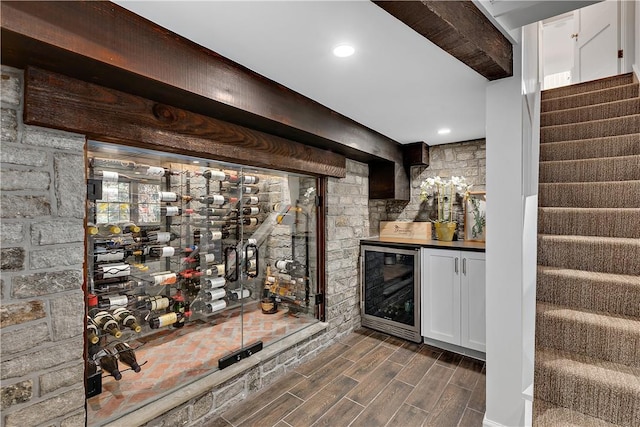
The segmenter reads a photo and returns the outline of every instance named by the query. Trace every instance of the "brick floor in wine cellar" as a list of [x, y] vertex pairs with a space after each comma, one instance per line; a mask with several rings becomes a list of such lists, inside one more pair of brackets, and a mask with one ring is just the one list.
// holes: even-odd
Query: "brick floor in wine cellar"
[[291, 316], [285, 307], [274, 314], [263, 314], [261, 310], [254, 305], [245, 305], [242, 328], [241, 325], [240, 309], [228, 310], [214, 317], [213, 322], [193, 322], [180, 329], [171, 329], [163, 330], [151, 336], [128, 342], [135, 349], [138, 362], [143, 365], [140, 373], [135, 373], [121, 364], [120, 369], [124, 371], [121, 381], [116, 381], [110, 376], [103, 376], [102, 393], [87, 400], [87, 422], [89, 426], [102, 424], [107, 421], [117, 418], [180, 387], [193, 381], [217, 368], [219, 358], [241, 348], [241, 334], [244, 334], [245, 345], [261, 340], [265, 346], [285, 337], [315, 322], [315, 319]]

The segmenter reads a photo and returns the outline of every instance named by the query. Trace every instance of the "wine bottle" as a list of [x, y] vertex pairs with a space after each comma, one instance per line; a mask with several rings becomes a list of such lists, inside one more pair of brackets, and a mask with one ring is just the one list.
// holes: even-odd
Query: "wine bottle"
[[97, 283], [104, 280], [115, 279], [119, 281], [126, 281], [130, 273], [130, 265], [125, 263], [114, 263], [112, 264], [101, 264], [97, 266], [94, 271], [94, 281]]
[[171, 303], [171, 299], [164, 295], [157, 295], [155, 296], [149, 296], [145, 297], [139, 302], [139, 306], [145, 309], [153, 311], [158, 311], [163, 310], [169, 307]]
[[181, 196], [174, 192], [160, 191], [162, 192], [158, 192], [158, 198], [159, 202], [176, 202], [181, 199]]
[[220, 188], [220, 192], [227, 193], [234, 193], [239, 192], [246, 195], [255, 194], [259, 192], [259, 188], [255, 186], [247, 186], [245, 185], [241, 187], [242, 188], [235, 186], [237, 187], [229, 186], [223, 186]]
[[106, 311], [99, 311], [92, 317], [97, 326], [104, 331], [112, 335], [116, 338], [120, 338], [122, 334], [121, 330], [119, 329], [117, 320], [110, 313]]
[[254, 226], [258, 225], [258, 219], [254, 217], [243, 217], [241, 222], [242, 222], [243, 225], [248, 226]]
[[212, 290], [206, 291], [203, 297], [206, 302], [212, 301], [224, 298], [227, 296], [227, 292], [223, 289], [221, 288], [217, 288]]
[[230, 290], [227, 294], [227, 298], [231, 301], [237, 301], [241, 299], [248, 298], [252, 295], [249, 289], [243, 288], [244, 289], [240, 289]]
[[170, 272], [162, 272], [160, 273], [156, 273], [151, 275], [151, 280], [155, 286], [170, 285], [177, 283], [177, 277], [176, 273]]
[[219, 205], [220, 206], [227, 204], [234, 204], [238, 202], [238, 198], [234, 197], [225, 196], [218, 194], [209, 195], [203, 196], [193, 198], [192, 200], [205, 204]]
[[131, 328], [134, 332], [139, 333], [142, 328], [138, 323], [136, 318], [127, 308], [121, 307], [114, 310], [113, 313], [114, 318], [124, 327]]
[[243, 178], [243, 184], [256, 184], [259, 182], [259, 178], [258, 176], [250, 175], [244, 175]]
[[93, 236], [98, 234], [99, 233], [99, 229], [94, 223], [88, 222], [86, 226], [86, 228], [87, 234]]
[[293, 260], [283, 259], [279, 260], [276, 260], [275, 265], [275, 266], [278, 270], [287, 271], [287, 272], [292, 270], [294, 264]]
[[205, 208], [195, 209], [192, 212], [200, 215], [209, 217], [210, 216], [223, 216], [228, 215], [230, 208], [210, 207], [209, 208]]
[[213, 301], [207, 303], [206, 306], [206, 311], [208, 314], [212, 314], [220, 311], [226, 308], [227, 307], [227, 303], [224, 299], [221, 299]]
[[87, 378], [91, 377], [97, 373], [98, 371], [98, 367], [96, 363], [93, 359], [87, 359], [86, 364], [86, 374]]
[[238, 176], [226, 173], [222, 171], [212, 170], [206, 170], [200, 174], [205, 178], [218, 181], [235, 183], [238, 182]]
[[250, 197], [246, 197], [243, 199], [243, 203], [247, 205], [257, 205], [259, 202], [259, 198], [256, 196], [248, 196]]
[[194, 226], [201, 227], [205, 227], [218, 228], [227, 227], [233, 224], [235, 224], [235, 221], [231, 219], [216, 219], [214, 220], [210, 220], [193, 222], [192, 225]]
[[105, 348], [98, 354], [99, 358], [99, 363], [102, 369], [112, 375], [117, 382], [122, 378], [122, 374], [119, 370], [118, 361], [114, 354], [109, 350]]
[[99, 263], [102, 262], [123, 261], [126, 258], [127, 254], [125, 250], [120, 248], [116, 249], [111, 249], [106, 247], [100, 246], [94, 246], [94, 261]]
[[99, 234], [104, 235], [120, 234], [122, 231], [120, 227], [116, 224], [112, 223], [107, 223], [105, 224], [101, 224], [98, 226], [99, 230]]
[[194, 213], [194, 209], [183, 209], [177, 206], [161, 206], [160, 209], [160, 214], [163, 216], [174, 216], [189, 215]]
[[140, 232], [140, 227], [139, 227], [135, 224], [131, 222], [124, 222], [118, 224], [119, 228], [120, 228], [122, 233], [126, 234], [131, 233], [136, 233]]
[[171, 257], [176, 254], [176, 248], [169, 246], [153, 246], [155, 247], [150, 247], [148, 251], [148, 255], [153, 258], [160, 258]]
[[199, 253], [192, 257], [185, 258], [184, 261], [188, 263], [204, 263], [209, 264], [215, 262], [215, 254], [211, 253]]
[[173, 298], [173, 304], [172, 308], [173, 312], [177, 313], [178, 317], [177, 321], [173, 325], [174, 327], [179, 328], [183, 327], [187, 318], [190, 316], [189, 308], [189, 304], [185, 300], [180, 289], [176, 294]]
[[98, 308], [102, 310], [112, 310], [121, 307], [125, 307], [130, 303], [135, 301], [137, 297], [125, 295], [108, 295], [106, 296], [98, 296]]
[[252, 206], [248, 207], [243, 207], [242, 212], [243, 215], [256, 215], [260, 213], [260, 208], [256, 206]]
[[150, 231], [145, 233], [145, 235], [141, 236], [137, 240], [144, 243], [166, 243], [177, 239], [181, 236], [173, 232], [159, 231]]
[[117, 352], [118, 357], [121, 362], [126, 365], [132, 368], [133, 372], [139, 373], [141, 370], [141, 368], [137, 361], [137, 359], [134, 350], [126, 343], [117, 343], [114, 347]]
[[204, 286], [207, 290], [220, 288], [225, 286], [226, 284], [226, 279], [223, 277], [216, 277], [212, 278], [208, 278], [204, 279]]
[[161, 315], [150, 319], [149, 324], [152, 329], [158, 329], [158, 328], [175, 324], [182, 320], [184, 321], [185, 315], [183, 314], [172, 311], [172, 312]]
[[99, 333], [98, 328], [94, 321], [90, 318], [92, 317], [87, 316], [87, 340], [92, 344], [97, 344], [99, 341]]
[[213, 241], [229, 238], [230, 234], [229, 229], [223, 229], [214, 231], [210, 231], [205, 234], [201, 232], [205, 230], [194, 230], [194, 238], [203, 239], [208, 238]]

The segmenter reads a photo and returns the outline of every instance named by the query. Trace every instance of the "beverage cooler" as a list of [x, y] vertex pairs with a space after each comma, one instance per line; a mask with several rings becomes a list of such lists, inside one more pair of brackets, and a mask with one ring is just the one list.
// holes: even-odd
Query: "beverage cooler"
[[415, 342], [423, 342], [420, 330], [420, 252], [419, 248], [396, 247], [388, 244], [381, 246], [361, 244], [361, 305], [362, 325], [368, 327]]
[[87, 151], [88, 192], [87, 197], [86, 267], [87, 327], [86, 361], [88, 425], [103, 425], [217, 369], [222, 369], [317, 321], [318, 316], [315, 296], [317, 289], [317, 178], [99, 142], [89, 141]]

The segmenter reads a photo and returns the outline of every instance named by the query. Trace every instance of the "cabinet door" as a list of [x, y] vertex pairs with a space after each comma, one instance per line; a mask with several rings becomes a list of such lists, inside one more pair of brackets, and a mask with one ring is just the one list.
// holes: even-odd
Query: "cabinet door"
[[422, 336], [458, 345], [461, 343], [460, 324], [460, 252], [456, 251], [436, 249], [423, 249], [422, 256]]
[[461, 298], [461, 303], [462, 325], [461, 332], [462, 336], [461, 346], [484, 352], [486, 351], [486, 319], [485, 286], [485, 253], [462, 252]]

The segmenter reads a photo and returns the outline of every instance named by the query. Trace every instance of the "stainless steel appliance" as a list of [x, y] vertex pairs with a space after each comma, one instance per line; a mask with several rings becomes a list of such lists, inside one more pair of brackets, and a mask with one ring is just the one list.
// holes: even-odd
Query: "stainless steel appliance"
[[421, 342], [420, 321], [420, 248], [411, 248], [387, 244], [381, 246], [361, 244], [361, 303], [362, 325], [374, 329], [415, 342]]

